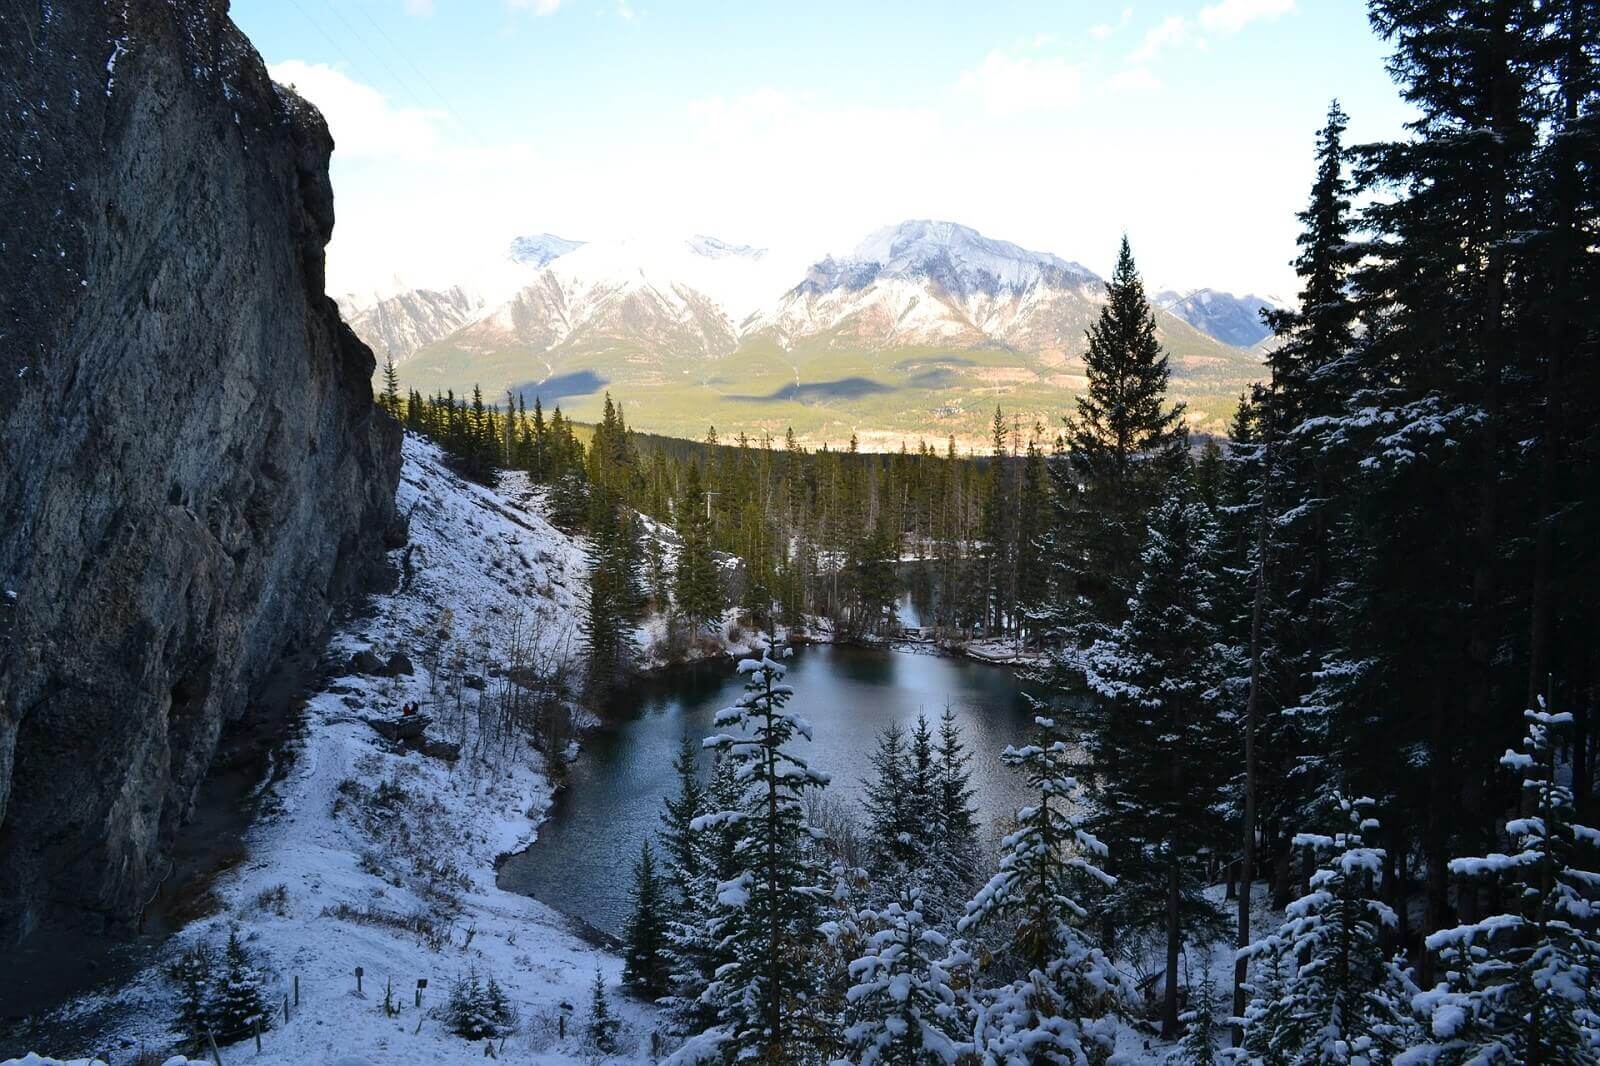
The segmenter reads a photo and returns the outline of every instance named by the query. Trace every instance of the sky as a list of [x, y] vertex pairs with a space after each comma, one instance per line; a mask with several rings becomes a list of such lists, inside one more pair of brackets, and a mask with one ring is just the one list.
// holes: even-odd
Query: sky
[[337, 294], [449, 283], [475, 264], [500, 258], [512, 235], [545, 232], [588, 241], [697, 235], [812, 255], [847, 252], [871, 230], [910, 218], [945, 219], [1109, 273], [1124, 232], [1151, 287], [1204, 287], [1292, 296], [1296, 222], [1313, 174], [1313, 139], [1334, 96], [1351, 116], [1351, 142], [1397, 137], [1409, 113], [1385, 72], [1386, 43], [1372, 35], [1360, 0], [1166, 0], [1159, 2], [813, 0], [806, 4], [729, 0], [234, 0], [232, 14], [281, 80], [321, 107], [337, 142], [332, 165], [337, 222], [329, 253], [329, 289]]

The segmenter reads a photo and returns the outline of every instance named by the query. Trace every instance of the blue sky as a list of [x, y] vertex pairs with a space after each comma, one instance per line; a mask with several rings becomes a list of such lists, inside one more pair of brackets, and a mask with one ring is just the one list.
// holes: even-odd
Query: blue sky
[[334, 291], [445, 282], [466, 264], [494, 254], [513, 233], [547, 231], [584, 240], [708, 233], [730, 240], [805, 252], [846, 251], [871, 229], [907, 218], [940, 217], [1107, 271], [1125, 229], [1152, 284], [1290, 292], [1295, 219], [1310, 180], [1312, 138], [1332, 96], [1345, 103], [1355, 140], [1396, 136], [1407, 113], [1384, 69], [1385, 45], [1372, 35], [1358, 0], [1169, 0], [1126, 5], [1086, 3], [813, 2], [808, 5], [636, 0], [235, 0], [232, 13], [274, 70], [325, 110], [337, 142], [333, 172], [339, 221], [329, 260]]

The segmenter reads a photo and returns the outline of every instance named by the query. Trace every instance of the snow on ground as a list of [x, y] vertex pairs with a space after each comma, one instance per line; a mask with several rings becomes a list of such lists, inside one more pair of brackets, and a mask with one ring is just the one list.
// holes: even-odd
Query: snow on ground
[[[427, 1064], [484, 1059], [485, 1048], [451, 1035], [431, 1009], [445, 1002], [452, 981], [470, 969], [498, 978], [521, 1014], [521, 1025], [496, 1052], [515, 1061], [556, 1064], [594, 1058], [582, 1040], [597, 966], [625, 1028], [621, 1061], [647, 1060], [655, 1012], [620, 992], [620, 959], [588, 944], [569, 920], [540, 903], [495, 887], [495, 859], [530, 842], [553, 794], [544, 757], [519, 735], [503, 739], [477, 702], [510, 686], [492, 675], [513, 657], [551, 671], [574, 656], [585, 559], [580, 545], [524, 506], [532, 490], [514, 479], [500, 492], [469, 484], [447, 471], [436, 447], [407, 435], [397, 504], [410, 517], [410, 545], [392, 554], [402, 582], [336, 635], [327, 654], [344, 667], [306, 704], [304, 736], [286, 777], [275, 786], [249, 839], [248, 858], [215, 883], [217, 912], [190, 925], [163, 948], [164, 960], [202, 939], [218, 944], [234, 922], [269, 972], [278, 1014], [258, 1056], [248, 1042], [223, 1051], [224, 1062], [244, 1056], [263, 1065], [317, 1063]], [[111, 1048], [114, 1064], [134, 1061], [141, 1048], [186, 1051], [173, 1030], [174, 990], [158, 963], [117, 993], [67, 1007], [63, 1018], [98, 1008], [129, 1020], [90, 1048], [39, 1049], [76, 1055]], [[428, 735], [463, 745], [455, 762], [402, 748], [380, 737], [364, 720], [416, 700], [435, 718]], [[411, 659], [413, 673], [393, 677], [354, 673], [350, 657], [369, 650], [385, 661], [396, 650]], [[300, 1001], [285, 1024], [282, 1003], [298, 976]], [[414, 1006], [418, 979], [427, 979], [421, 1012]], [[385, 1014], [384, 999], [391, 982], [394, 1014]], [[355, 968], [365, 971], [358, 995]]]

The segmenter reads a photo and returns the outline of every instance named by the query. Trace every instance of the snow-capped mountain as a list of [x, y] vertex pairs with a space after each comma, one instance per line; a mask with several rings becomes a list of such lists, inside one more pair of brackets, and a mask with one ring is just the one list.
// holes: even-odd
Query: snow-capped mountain
[[509, 258], [516, 263], [537, 268], [544, 267], [554, 260], [583, 246], [586, 242], [566, 239], [549, 233], [514, 237], [510, 243]]
[[1236, 347], [1249, 348], [1267, 338], [1271, 332], [1261, 319], [1261, 310], [1281, 308], [1284, 304], [1279, 300], [1250, 293], [1238, 296], [1208, 288], [1184, 291], [1168, 290], [1156, 294], [1152, 301], [1155, 306], [1171, 313], [1210, 336]]
[[[845, 422], [866, 428], [964, 426], [999, 400], [1048, 421], [1082, 384], [1083, 336], [1104, 302], [1104, 280], [1078, 262], [993, 238], [956, 223], [916, 219], [873, 232], [845, 254], [796, 256], [703, 235], [683, 239], [598, 241], [577, 245], [533, 270], [532, 263], [575, 242], [521, 241], [504, 265], [528, 272], [509, 298], [486, 304], [452, 334], [432, 341], [406, 363], [401, 380], [425, 391], [482, 387], [486, 395], [524, 394], [580, 418], [597, 418], [606, 391], [627, 402], [638, 427], [699, 436], [708, 422], [766, 427]], [[1175, 390], [1213, 425], [1222, 425], [1221, 411], [1260, 371], [1259, 356], [1213, 339], [1173, 313], [1157, 308], [1157, 326], [1172, 359]]]
[[793, 276], [787, 263], [762, 249], [700, 235], [684, 240], [633, 240], [588, 243], [553, 261], [510, 299], [461, 332], [460, 342], [473, 348], [512, 343], [539, 352], [578, 347], [602, 350], [628, 348], [647, 361], [657, 357], [707, 357], [727, 354], [737, 348], [741, 323], [783, 290], [785, 279]]
[[447, 290], [415, 289], [382, 300], [364, 309], [345, 312], [351, 329], [372, 348], [379, 368], [392, 359], [397, 365], [428, 344], [450, 335], [473, 319], [483, 305], [482, 299], [469, 293], [460, 285]]
[[826, 336], [829, 344], [879, 348], [940, 344], [973, 347], [996, 343], [1035, 349], [1058, 348], [1069, 342], [1065, 331], [1080, 330], [1086, 308], [1104, 288], [1100, 279], [1082, 265], [985, 236], [970, 228], [949, 222], [916, 220], [877, 230], [845, 257], [822, 259], [778, 304], [749, 325], [747, 333], [768, 333], [786, 348], [812, 337]]

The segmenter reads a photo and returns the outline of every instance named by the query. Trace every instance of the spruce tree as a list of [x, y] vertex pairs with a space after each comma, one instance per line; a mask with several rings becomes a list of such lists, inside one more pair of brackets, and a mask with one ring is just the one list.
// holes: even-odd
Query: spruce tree
[[732, 958], [718, 969], [706, 995], [716, 1007], [717, 1025], [682, 1052], [684, 1061], [715, 1053], [731, 1057], [786, 1061], [800, 1054], [793, 1022], [795, 1008], [811, 991], [817, 976], [798, 964], [818, 941], [819, 905], [828, 895], [827, 872], [816, 854], [805, 812], [805, 795], [829, 782], [792, 749], [796, 738], [812, 739], [810, 726], [785, 708], [793, 689], [782, 681], [786, 670], [772, 655], [772, 644], [758, 639], [754, 657], [740, 661], [739, 672], [747, 677], [745, 693], [734, 706], [719, 712], [715, 724], [726, 731], [707, 738], [706, 744], [724, 753], [746, 790], [740, 805], [703, 816], [696, 824], [706, 829], [737, 828], [740, 832], [732, 875], [720, 884], [710, 930], [727, 946]]
[[621, 1023], [611, 1009], [601, 971], [597, 966], [591, 988], [590, 1014], [586, 1032], [588, 1043], [599, 1053], [605, 1055], [615, 1054], [619, 1049], [619, 1034]]
[[1079, 788], [1071, 773], [1071, 747], [1052, 718], [1038, 716], [1029, 744], [1005, 748], [1001, 760], [1023, 774], [1034, 801], [1017, 812], [1018, 828], [1003, 839], [999, 870], [968, 904], [957, 930], [963, 933], [991, 931], [1004, 938], [999, 951], [1021, 975], [1011, 982], [981, 990], [976, 1050], [986, 1061], [1105, 1062], [1114, 1046], [1116, 1026], [1106, 1015], [1116, 994], [1127, 991], [1124, 980], [1109, 959], [1086, 939], [1082, 926], [1095, 902], [1087, 896], [1116, 884], [1098, 865], [1107, 852], [1073, 811]]
[[1217, 1044], [1222, 1026], [1218, 1023], [1216, 984], [1208, 959], [1208, 964], [1202, 973], [1199, 982], [1192, 986], [1189, 1008], [1184, 1015], [1185, 1033], [1167, 1062], [1184, 1066], [1214, 1066], [1220, 1059]]
[[1293, 844], [1319, 854], [1320, 866], [1309, 880], [1309, 892], [1290, 904], [1278, 934], [1249, 948], [1259, 971], [1268, 952], [1280, 955], [1275, 972], [1288, 974], [1277, 1005], [1265, 1005], [1261, 1016], [1251, 1020], [1245, 1043], [1292, 1054], [1294, 1062], [1324, 1064], [1387, 1061], [1410, 1045], [1413, 1027], [1409, 1013], [1414, 986], [1385, 956], [1382, 938], [1397, 925], [1396, 913], [1379, 899], [1385, 855], [1365, 842], [1365, 834], [1375, 833], [1379, 824], [1367, 814], [1371, 800], [1349, 800], [1335, 793], [1329, 800], [1335, 824], [1332, 834], [1299, 834]]
[[1094, 831], [1115, 853], [1119, 884], [1107, 903], [1110, 920], [1123, 931], [1157, 928], [1165, 931], [1166, 951], [1163, 1035], [1173, 1037], [1178, 1031], [1178, 966], [1184, 941], [1199, 938], [1209, 942], [1220, 929], [1220, 915], [1205, 896], [1201, 854], [1219, 846], [1223, 827], [1217, 813], [1224, 781], [1220, 772], [1230, 724], [1218, 693], [1223, 671], [1212, 595], [1215, 571], [1214, 524], [1208, 511], [1181, 487], [1152, 513], [1138, 584], [1125, 623], [1084, 652], [1081, 668], [1096, 705], [1084, 743], [1090, 765]]
[[676, 526], [680, 543], [674, 578], [674, 595], [677, 610], [696, 633], [720, 616], [723, 606], [723, 595], [711, 544], [711, 524], [706, 512], [698, 463], [691, 462], [685, 479], [684, 492], [677, 505]]
[[866, 952], [848, 966], [854, 983], [847, 992], [849, 1025], [844, 1039], [857, 1050], [854, 1060], [864, 1066], [914, 1066], [930, 1062], [954, 1063], [967, 1049], [964, 1037], [968, 1027], [944, 957], [948, 947], [945, 937], [927, 925], [920, 907], [920, 894], [913, 888], [881, 911], [866, 911], [859, 917], [863, 925], [876, 928], [867, 939]]
[[1488, 883], [1505, 910], [1428, 936], [1427, 949], [1441, 956], [1448, 981], [1418, 999], [1430, 1016], [1430, 1040], [1417, 1049], [1417, 1062], [1549, 1063], [1591, 1062], [1600, 1057], [1600, 942], [1595, 901], [1600, 885], [1600, 832], [1575, 821], [1572, 792], [1560, 779], [1557, 760], [1562, 734], [1572, 726], [1572, 715], [1543, 709], [1526, 711], [1527, 730], [1520, 751], [1507, 751], [1500, 762], [1522, 786], [1526, 814], [1505, 823], [1511, 846], [1507, 853], [1452, 860], [1451, 872], [1467, 883]]
[[250, 1035], [257, 1025], [264, 1029], [270, 1027], [273, 1015], [267, 981], [241, 939], [237, 928], [231, 928], [216, 978], [207, 997], [205, 1015], [210, 1031], [219, 1043], [237, 1041]]
[[937, 742], [935, 746], [935, 771], [933, 789], [934, 864], [940, 873], [939, 882], [954, 892], [971, 891], [977, 879], [979, 854], [978, 830], [973, 807], [974, 791], [971, 786], [970, 754], [966, 749], [952, 708], [947, 704], [941, 716]]
[[873, 871], [896, 891], [919, 857], [916, 848], [916, 822], [920, 814], [913, 804], [909, 785], [905, 731], [898, 723], [892, 723], [879, 733], [876, 748], [869, 760], [874, 776], [863, 782], [863, 799]]
[[1087, 599], [1093, 622], [1114, 625], [1122, 620], [1136, 577], [1146, 515], [1161, 499], [1168, 479], [1183, 461], [1187, 438], [1183, 404], [1167, 405], [1168, 359], [1157, 338], [1155, 319], [1125, 236], [1100, 315], [1088, 331], [1084, 360], [1087, 388], [1076, 400], [1077, 414], [1067, 421], [1068, 462], [1061, 466], [1061, 476], [1069, 482], [1058, 494], [1074, 504], [1058, 561], [1074, 593]]
[[669, 971], [667, 923], [667, 901], [657, 873], [649, 839], [641, 844], [641, 854], [633, 870], [632, 910], [624, 931], [625, 953], [624, 982], [645, 998], [654, 1000], [669, 992]]

